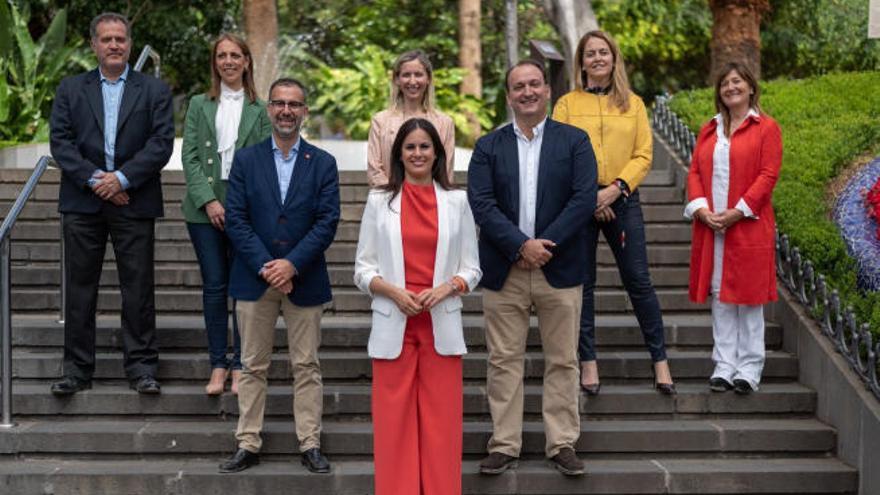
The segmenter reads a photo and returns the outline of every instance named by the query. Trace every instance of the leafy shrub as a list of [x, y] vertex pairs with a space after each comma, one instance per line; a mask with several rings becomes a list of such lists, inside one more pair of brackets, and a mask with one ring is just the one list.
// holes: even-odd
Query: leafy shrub
[[[880, 137], [880, 72], [836, 74], [792, 81], [778, 80], [762, 84], [761, 107], [780, 123], [784, 146], [782, 171], [773, 198], [779, 230], [789, 235], [792, 241], [840, 293], [845, 303], [853, 306], [861, 321], [869, 321], [874, 330], [880, 332], [880, 292], [860, 293], [856, 287], [855, 264], [848, 254], [836, 227], [830, 219], [830, 210], [825, 191], [827, 183], [857, 156], [867, 150], [877, 149]], [[711, 88], [678, 93], [672, 100], [671, 107], [695, 132], [715, 113]]]

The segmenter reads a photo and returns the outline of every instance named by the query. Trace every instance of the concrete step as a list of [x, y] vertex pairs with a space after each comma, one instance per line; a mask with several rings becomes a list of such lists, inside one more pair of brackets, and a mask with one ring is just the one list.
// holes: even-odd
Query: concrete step
[[[13, 243], [25, 243], [31, 241], [57, 241], [60, 237], [60, 227], [57, 219], [35, 221], [25, 220], [18, 221], [12, 231]], [[664, 243], [669, 244], [678, 243], [689, 244], [691, 235], [691, 225], [683, 220], [677, 220], [667, 223], [650, 223], [645, 225], [646, 238], [649, 243]], [[177, 241], [189, 244], [191, 241], [185, 224], [182, 220], [160, 219], [156, 223], [156, 238], [157, 242], [170, 241]], [[335, 240], [339, 242], [357, 242], [359, 233], [359, 217], [357, 221], [340, 223], [337, 229]], [[600, 247], [605, 242], [600, 241]]]
[[[59, 291], [57, 287], [38, 288], [13, 286], [11, 301], [13, 311], [48, 312], [59, 308]], [[158, 313], [200, 312], [202, 308], [202, 298], [201, 291], [197, 289], [168, 289], [160, 288], [155, 291], [155, 304]], [[369, 296], [351, 288], [341, 288], [333, 291], [333, 299], [328, 308], [329, 313], [356, 313], [365, 314], [370, 311], [371, 300]], [[665, 311], [706, 311], [709, 305], [692, 303], [688, 299], [687, 288], [661, 288], [656, 291], [661, 307]], [[596, 311], [600, 313], [615, 313], [631, 311], [632, 307], [624, 290], [600, 289], [595, 291]], [[118, 312], [121, 305], [121, 294], [117, 288], [103, 288], [99, 290], [98, 311], [107, 311]], [[482, 311], [482, 300], [479, 290], [462, 296], [465, 313], [476, 313]]]
[[[706, 383], [677, 383], [678, 394], [673, 398], [660, 395], [652, 389], [649, 380], [638, 383], [613, 384], [603, 387], [601, 395], [593, 397], [581, 396], [580, 410], [586, 419], [602, 416], [662, 415], [687, 415], [704, 418], [731, 415], [752, 415], [811, 414], [815, 411], [816, 393], [795, 382], [771, 383], [763, 385], [758, 393], [742, 396], [731, 393], [720, 394], [710, 392]], [[64, 399], [57, 398], [48, 393], [50, 381], [13, 383], [15, 415], [29, 416], [115, 416], [128, 415], [147, 416], [162, 415], [171, 416], [194, 415], [219, 417], [239, 414], [237, 397], [229, 393], [216, 397], [205, 396], [203, 385], [206, 379], [195, 384], [165, 384], [159, 397], [142, 397], [121, 382], [98, 382], [92, 389]], [[340, 415], [357, 415], [365, 417], [370, 415], [371, 386], [367, 384], [326, 384], [324, 388], [324, 416], [330, 418]], [[268, 388], [265, 415], [277, 417], [289, 417], [291, 413], [292, 390], [290, 385], [276, 384]], [[487, 417], [489, 413], [485, 385], [464, 386], [464, 414]], [[527, 384], [524, 388], [524, 410], [526, 414], [540, 415], [542, 386]]]
[[[858, 471], [836, 459], [811, 457], [775, 458], [721, 458], [717, 459], [657, 458], [646, 456], [639, 459], [623, 460], [598, 457], [588, 460], [586, 476], [575, 478], [563, 477], [541, 460], [520, 461], [518, 469], [496, 476], [479, 475], [478, 460], [463, 461], [463, 495], [546, 495], [701, 494], [705, 495], [758, 494], [854, 494], [858, 488]], [[59, 494], [104, 494], [199, 495], [225, 493], [282, 493], [294, 495], [356, 495], [373, 494], [373, 464], [368, 461], [331, 458], [333, 472], [327, 475], [310, 474], [296, 459], [276, 459], [264, 456], [261, 464], [241, 474], [217, 474], [217, 466], [226, 455], [206, 459], [86, 460], [81, 458], [61, 457], [0, 461], [0, 484], [16, 494], [27, 495], [46, 494], [47, 486]]]
[[[174, 317], [159, 315], [157, 319], [158, 342], [161, 349], [207, 349], [203, 317], [199, 315]], [[670, 347], [709, 347], [713, 345], [711, 326], [711, 317], [707, 314], [686, 314], [664, 313], [665, 343]], [[63, 326], [57, 323], [57, 315], [16, 315], [13, 319], [13, 345], [31, 347], [59, 347], [63, 345]], [[322, 348], [349, 348], [366, 349], [371, 323], [370, 316], [348, 316], [340, 317], [327, 315], [322, 320]], [[641, 350], [644, 344], [642, 335], [634, 315], [603, 315], [596, 317], [596, 342], [600, 349], [631, 346]], [[96, 344], [100, 348], [118, 348], [121, 341], [120, 321], [118, 317], [100, 316], [97, 320]], [[471, 350], [485, 346], [484, 319], [480, 316], [466, 316], [463, 321], [466, 342]], [[768, 322], [765, 329], [765, 345], [770, 349], [780, 348], [782, 341], [782, 330], [779, 325]], [[540, 338], [537, 328], [537, 317], [532, 317], [526, 344], [531, 347], [540, 346]], [[287, 338], [283, 320], [279, 319], [276, 325], [275, 343], [278, 350], [286, 347]]]
[[[653, 369], [648, 352], [641, 351], [607, 351], [598, 355], [598, 365], [603, 379], [645, 379], [652, 376]], [[364, 349], [354, 351], [323, 351], [319, 353], [324, 380], [365, 380], [371, 376], [371, 362]], [[19, 378], [52, 378], [61, 376], [61, 351], [13, 349], [13, 376]], [[207, 378], [211, 372], [206, 352], [190, 353], [177, 352], [173, 353], [166, 352], [160, 356], [158, 374], [159, 380], [187, 380], [196, 377]], [[708, 379], [713, 369], [710, 350], [669, 350], [667, 354], [673, 376], [677, 379]], [[767, 351], [763, 376], [767, 379], [796, 379], [798, 375], [797, 357], [782, 351]], [[96, 356], [95, 379], [124, 379], [121, 352], [99, 352]], [[465, 379], [485, 379], [488, 355], [483, 352], [471, 352], [463, 357], [463, 371]], [[274, 352], [267, 376], [273, 380], [287, 380], [291, 377], [287, 352]], [[526, 352], [524, 363], [524, 375], [528, 378], [542, 378], [545, 360], [540, 352]]]
[[[201, 290], [202, 282], [199, 266], [196, 262], [167, 262], [157, 263], [154, 269], [155, 285], [160, 288], [188, 288]], [[56, 260], [46, 262], [29, 262], [25, 264], [16, 263], [12, 267], [11, 279], [16, 287], [37, 286], [52, 286], [60, 284], [60, 266]], [[667, 265], [651, 267], [651, 278], [655, 287], [684, 287], [688, 285], [689, 270], [687, 266]], [[353, 287], [353, 263], [337, 263], [328, 267], [331, 284], [335, 287]], [[616, 266], [601, 265], [597, 266], [597, 286], [601, 288], [620, 288], [622, 283]], [[104, 262], [100, 284], [105, 287], [118, 287], [118, 274], [115, 262]]]
[[[705, 456], [728, 453], [748, 452], [752, 454], [763, 452], [811, 453], [828, 452], [835, 448], [836, 434], [832, 428], [814, 419], [640, 420], [582, 420], [580, 437], [574, 447], [581, 453], [675, 453], [698, 452]], [[21, 418], [16, 428], [0, 432], [0, 453], [21, 455], [74, 453], [78, 455], [103, 454], [178, 454], [221, 455], [230, 452], [234, 444], [235, 419], [203, 418], [193, 421], [127, 419], [123, 418], [55, 421]], [[323, 421], [321, 448], [329, 455], [371, 455], [373, 450], [372, 425], [365, 422]], [[264, 422], [262, 454], [297, 454], [298, 447], [293, 420], [289, 418]], [[491, 422], [464, 422], [463, 453], [478, 455], [484, 453], [492, 430]], [[539, 455], [544, 452], [545, 439], [543, 423], [524, 422], [522, 453]]]

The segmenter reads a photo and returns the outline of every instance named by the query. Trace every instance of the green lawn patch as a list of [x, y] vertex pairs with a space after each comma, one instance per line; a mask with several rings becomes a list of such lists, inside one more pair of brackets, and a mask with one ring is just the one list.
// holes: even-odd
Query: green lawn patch
[[[854, 261], [847, 255], [845, 245], [830, 217], [830, 206], [826, 199], [826, 185], [845, 167], [859, 155], [870, 149], [877, 149], [880, 136], [880, 72], [834, 74], [799, 80], [778, 80], [762, 83], [762, 109], [776, 119], [781, 126], [784, 146], [783, 167], [773, 198], [779, 231], [789, 235], [790, 239], [840, 293], [845, 304], [852, 305], [861, 321], [869, 321], [875, 332], [880, 332], [880, 292], [861, 293], [856, 289]], [[669, 105], [695, 133], [715, 114], [712, 89], [677, 93]]]

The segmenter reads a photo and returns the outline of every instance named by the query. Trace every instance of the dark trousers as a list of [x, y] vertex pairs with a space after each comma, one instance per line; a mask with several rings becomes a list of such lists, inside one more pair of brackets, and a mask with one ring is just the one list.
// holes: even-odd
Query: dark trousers
[[624, 286], [627, 291], [632, 304], [647, 347], [654, 362], [666, 360], [664, 329], [660, 306], [650, 278], [646, 248], [646, 241], [643, 216], [639, 200], [639, 193], [636, 191], [626, 199], [621, 197], [611, 206], [617, 218], [609, 222], [599, 222], [592, 218], [588, 224], [587, 280], [584, 284], [579, 343], [579, 361], [591, 361], [596, 359], [595, 344], [595, 315], [594, 292], [596, 282], [597, 248], [599, 232], [601, 231], [613, 253]]
[[237, 318], [232, 318], [233, 354], [231, 361], [227, 356], [229, 327], [228, 287], [232, 256], [232, 247], [225, 233], [215, 228], [211, 224], [187, 223], [187, 228], [199, 262], [203, 286], [203, 308], [208, 344], [210, 362], [212, 368], [241, 369], [241, 349]]
[[122, 344], [124, 356], [124, 370], [127, 377], [132, 380], [144, 375], [156, 376], [158, 360], [158, 347], [156, 339], [154, 293], [154, 219], [137, 219], [122, 217], [111, 212], [95, 214], [66, 213], [63, 217], [63, 234], [66, 247], [65, 258], [67, 269], [65, 275], [68, 290], [65, 311], [65, 340], [63, 370], [64, 375], [90, 380], [95, 370], [95, 317], [99, 284], [108, 234], [111, 239], [116, 259], [122, 303]]

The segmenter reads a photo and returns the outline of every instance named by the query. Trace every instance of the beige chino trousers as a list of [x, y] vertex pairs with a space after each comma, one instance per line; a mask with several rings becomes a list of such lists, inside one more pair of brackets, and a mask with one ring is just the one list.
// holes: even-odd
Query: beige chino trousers
[[323, 305], [300, 307], [290, 302], [287, 296], [270, 287], [258, 301], [236, 301], [236, 311], [242, 343], [242, 361], [243, 367], [238, 396], [239, 418], [236, 436], [239, 447], [255, 453], [260, 451], [262, 441], [260, 434], [263, 424], [267, 390], [267, 372], [270, 364], [274, 342], [275, 325], [280, 312], [283, 316], [287, 329], [288, 350], [293, 379], [293, 413], [301, 452], [320, 446], [321, 421], [323, 406], [323, 386], [318, 351], [320, 344], [320, 324]]
[[577, 343], [582, 302], [582, 286], [561, 289], [552, 287], [547, 281], [542, 270], [524, 270], [514, 266], [500, 291], [483, 290], [483, 307], [486, 324], [486, 335], [489, 354], [487, 381], [488, 400], [493, 423], [493, 433], [488, 445], [488, 451], [519, 457], [522, 444], [524, 358], [531, 305], [536, 308], [545, 363], [544, 367], [542, 411], [546, 435], [545, 454], [551, 459], [564, 447], [574, 447], [580, 433], [580, 419], [578, 410], [579, 388], [579, 370], [577, 352]]

